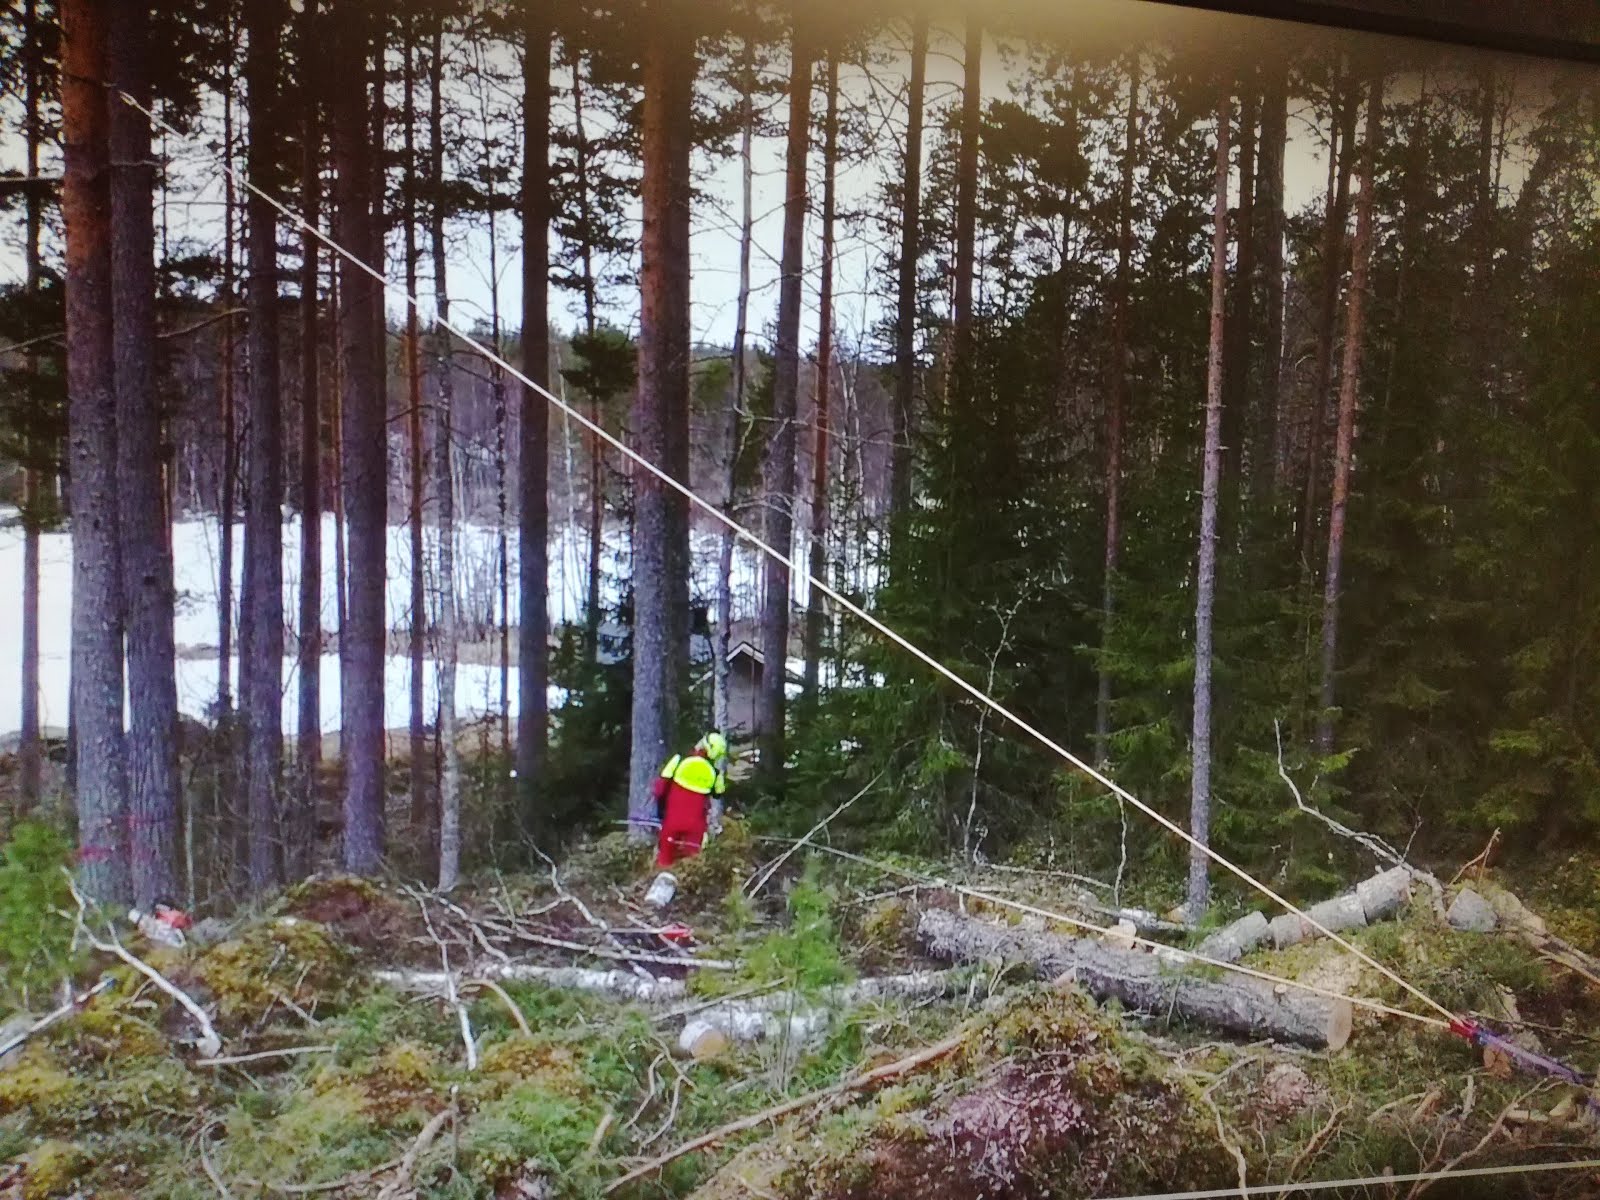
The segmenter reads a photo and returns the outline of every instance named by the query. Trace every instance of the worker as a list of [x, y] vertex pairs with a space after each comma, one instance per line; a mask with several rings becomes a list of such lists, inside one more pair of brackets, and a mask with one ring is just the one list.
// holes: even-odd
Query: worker
[[687, 755], [673, 755], [663, 767], [653, 787], [661, 822], [657, 863], [664, 868], [678, 859], [699, 854], [709, 824], [713, 832], [720, 824], [721, 798], [726, 789], [727, 741], [721, 733], [713, 731], [704, 735]]

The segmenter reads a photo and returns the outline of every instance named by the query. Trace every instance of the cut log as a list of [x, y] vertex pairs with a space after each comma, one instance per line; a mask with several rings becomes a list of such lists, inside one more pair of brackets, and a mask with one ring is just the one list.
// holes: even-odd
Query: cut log
[[1113, 949], [1102, 942], [1021, 930], [931, 909], [920, 916], [918, 937], [931, 954], [946, 961], [969, 962], [1007, 961], [1026, 965], [1041, 978], [1070, 980], [1100, 1000], [1116, 999], [1124, 1005], [1147, 1013], [1172, 1014], [1234, 1034], [1290, 1042], [1316, 1048], [1341, 1049], [1350, 1037], [1353, 1015], [1351, 1003], [1244, 979], [1214, 980], [1195, 970], [1175, 967], [1149, 954]]
[[1292, 913], [1286, 913], [1272, 919], [1270, 923], [1270, 934], [1275, 949], [1282, 949], [1295, 945], [1316, 935], [1316, 931], [1299, 916]]
[[1395, 915], [1410, 898], [1413, 880], [1411, 870], [1404, 866], [1396, 866], [1357, 884], [1356, 893], [1367, 923], [1372, 923]]
[[1224, 962], [1236, 962], [1246, 954], [1267, 939], [1270, 933], [1270, 923], [1264, 915], [1257, 910], [1239, 919], [1203, 940], [1196, 949], [1197, 954]]
[[1316, 926], [1335, 934], [1366, 927], [1367, 921], [1362, 903], [1356, 891], [1351, 891], [1314, 904], [1305, 910], [1307, 916], [1314, 924], [1312, 934], [1322, 936]]

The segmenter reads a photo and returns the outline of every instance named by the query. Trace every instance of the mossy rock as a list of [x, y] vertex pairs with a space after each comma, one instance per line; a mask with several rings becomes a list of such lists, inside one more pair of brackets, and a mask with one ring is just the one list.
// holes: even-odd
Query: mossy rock
[[342, 1004], [353, 981], [351, 956], [320, 924], [290, 915], [250, 927], [236, 938], [212, 948], [201, 957], [196, 969], [215, 1001], [220, 1019], [228, 1022], [257, 1019], [281, 995], [303, 1005], [315, 1002], [325, 1008]]
[[391, 962], [399, 949], [395, 943], [421, 928], [417, 906], [401, 900], [370, 880], [348, 875], [315, 876], [290, 889], [276, 907], [275, 913], [316, 923], [328, 929], [340, 944], [358, 952], [381, 954]]

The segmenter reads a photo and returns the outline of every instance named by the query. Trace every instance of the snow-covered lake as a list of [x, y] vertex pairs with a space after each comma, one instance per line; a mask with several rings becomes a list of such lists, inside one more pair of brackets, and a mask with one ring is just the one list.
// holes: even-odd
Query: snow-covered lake
[[[215, 519], [185, 518], [173, 526], [178, 699], [181, 713], [203, 719], [217, 694], [218, 601], [221, 537]], [[45, 727], [66, 728], [71, 626], [71, 534], [57, 532], [41, 538], [40, 655], [40, 720]], [[0, 737], [20, 727], [22, 534], [13, 511], [0, 510], [0, 661]], [[488, 622], [499, 618], [497, 533], [493, 527], [469, 526], [457, 531], [458, 604]], [[583, 530], [556, 530], [550, 543], [550, 617], [557, 624], [580, 621], [587, 588], [587, 540]], [[410, 534], [404, 526], [391, 526], [388, 539], [387, 608], [391, 629], [404, 631], [409, 622], [411, 565]], [[457, 673], [457, 708], [465, 717], [500, 711], [499, 666], [462, 664]], [[291, 516], [284, 525], [284, 573], [287, 646], [296, 645], [301, 523]], [[391, 729], [405, 726], [409, 712], [410, 662], [403, 655], [388, 658], [385, 681], [385, 721]], [[715, 587], [718, 536], [714, 530], [697, 530], [693, 537], [692, 588], [697, 598], [709, 602]], [[607, 531], [601, 590], [608, 607], [618, 602], [626, 569], [626, 530], [614, 528]], [[741, 545], [734, 561], [735, 619], [755, 612], [759, 572], [755, 552]], [[334, 554], [335, 520], [329, 515], [322, 522], [323, 571], [322, 624], [329, 636], [337, 630]], [[320, 659], [324, 732], [338, 730], [340, 676], [336, 653]], [[285, 731], [293, 733], [298, 669], [292, 656], [284, 662]], [[508, 533], [510, 611], [518, 611], [518, 544], [514, 529]], [[243, 531], [236, 525], [233, 568], [236, 605], [243, 557]], [[425, 534], [429, 590], [437, 543], [435, 529]], [[428, 710], [436, 704], [435, 672], [430, 662], [424, 683]], [[509, 702], [514, 714], [516, 701], [514, 679]], [[237, 680], [237, 658], [229, 666]], [[553, 706], [563, 698], [552, 691]]]

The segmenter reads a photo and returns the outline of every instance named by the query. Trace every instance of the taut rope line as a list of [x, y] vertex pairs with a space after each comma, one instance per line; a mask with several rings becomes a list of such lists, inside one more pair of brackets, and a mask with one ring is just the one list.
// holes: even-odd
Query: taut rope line
[[[435, 318], [436, 324], [497, 366], [688, 501], [824, 595], [1000, 717], [1004, 718], [1052, 753], [1142, 813], [1405, 990], [1449, 1022], [1454, 1015], [1423, 991], [1314, 918], [1089, 764], [1054, 739], [826, 583], [760, 537], [561, 398], [528, 378], [523, 372], [451, 322]], [[416, 296], [304, 219], [224, 159], [219, 166], [241, 186], [265, 202], [300, 231], [309, 234], [420, 313], [422, 308]], [[182, 139], [184, 134], [132, 96], [114, 87], [110, 90], [168, 134]]]

